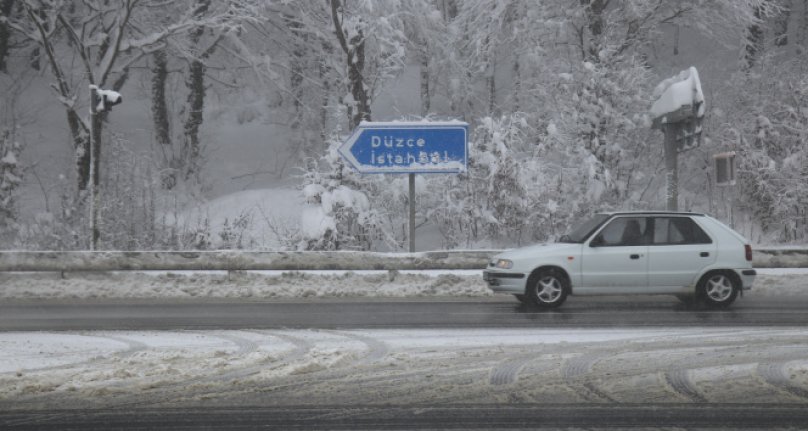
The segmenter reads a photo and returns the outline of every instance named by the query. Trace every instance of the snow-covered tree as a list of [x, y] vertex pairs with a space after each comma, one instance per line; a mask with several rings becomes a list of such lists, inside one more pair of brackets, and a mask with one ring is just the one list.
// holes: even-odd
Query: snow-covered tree
[[803, 241], [808, 237], [808, 220], [806, 216], [806, 203], [808, 199], [808, 150], [805, 144], [808, 133], [808, 82], [806, 75], [808, 63], [802, 58], [785, 61], [767, 58], [746, 73], [737, 73], [718, 93], [716, 119], [719, 125], [715, 135], [713, 152], [732, 150], [737, 151], [739, 184], [734, 205], [751, 214], [762, 231], [754, 240], [768, 240], [792, 242]]
[[[102, 116], [95, 116], [97, 124], [90, 124], [78, 110], [88, 99], [87, 84], [119, 91], [128, 79], [130, 68], [151, 52], [165, 46], [172, 37], [202, 28], [237, 28], [243, 15], [252, 13], [253, 5], [247, 0], [228, 2], [199, 14], [186, 0], [167, 1], [140, 0], [87, 1], [79, 3], [61, 0], [21, 0], [25, 15], [19, 19], [7, 20], [8, 24], [19, 36], [37, 44], [42, 51], [55, 82], [52, 86], [58, 101], [63, 105], [76, 154], [78, 188], [83, 191], [91, 182], [98, 186], [100, 169], [96, 165], [91, 171], [89, 141], [91, 131], [95, 141], [100, 142], [102, 123]], [[178, 10], [180, 3], [185, 4], [185, 12], [177, 15], [169, 23], [151, 20], [159, 10]], [[96, 144], [93, 148], [93, 160], [100, 161], [101, 146]], [[90, 178], [90, 171], [95, 172], [94, 178]], [[77, 68], [72, 66], [76, 63], [81, 65]]]
[[6, 235], [13, 228], [16, 223], [18, 218], [17, 199], [19, 191], [23, 178], [23, 170], [20, 160], [21, 146], [14, 138], [10, 131], [7, 130], [0, 132], [0, 238]]
[[342, 144], [336, 135], [330, 142], [328, 153], [320, 159], [309, 161], [312, 165], [305, 174], [302, 191], [309, 205], [304, 211], [301, 218], [301, 232], [304, 242], [298, 247], [307, 250], [370, 250], [380, 241], [385, 240], [385, 229], [384, 220], [379, 211], [373, 207], [367, 193], [363, 191], [369, 188], [370, 179], [361, 177], [350, 169], [338, 155], [337, 148]]

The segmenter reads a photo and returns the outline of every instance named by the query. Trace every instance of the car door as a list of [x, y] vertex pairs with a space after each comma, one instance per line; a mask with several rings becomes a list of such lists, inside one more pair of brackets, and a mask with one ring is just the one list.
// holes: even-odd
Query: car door
[[716, 261], [716, 245], [704, 230], [688, 216], [659, 216], [652, 218], [653, 237], [649, 249], [649, 283], [652, 289], [658, 292], [679, 291], [683, 288], [692, 286], [702, 269]]
[[648, 244], [650, 237], [649, 223], [647, 217], [619, 216], [610, 221], [585, 244], [582, 255], [582, 287], [587, 291], [593, 293], [632, 293], [648, 286]]

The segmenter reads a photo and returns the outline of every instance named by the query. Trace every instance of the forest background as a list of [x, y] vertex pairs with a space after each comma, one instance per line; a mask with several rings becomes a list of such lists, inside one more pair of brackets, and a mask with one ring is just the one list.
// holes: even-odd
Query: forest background
[[[712, 213], [758, 244], [806, 243], [808, 223], [808, 0], [302, 0], [0, 0], [0, 249], [82, 250], [91, 248], [91, 190], [98, 189], [98, 249], [404, 250], [407, 243], [407, 176], [356, 174], [343, 164], [335, 149], [361, 120], [463, 120], [470, 124], [468, 173], [417, 176], [418, 249], [510, 247], [557, 238], [577, 220], [599, 210], [665, 209], [663, 134], [651, 129], [650, 109], [658, 82], [694, 65], [699, 70], [707, 104], [701, 145], [680, 154], [680, 209]], [[729, 151], [737, 152], [737, 184], [727, 187], [715, 185], [712, 154]], [[123, 103], [96, 116], [90, 116], [89, 84], [122, 93]]]

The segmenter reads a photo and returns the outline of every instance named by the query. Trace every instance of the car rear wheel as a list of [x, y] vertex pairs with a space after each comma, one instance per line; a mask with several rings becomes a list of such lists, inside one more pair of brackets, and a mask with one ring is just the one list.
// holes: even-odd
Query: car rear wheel
[[704, 276], [700, 282], [698, 291], [701, 298], [708, 306], [715, 308], [721, 308], [726, 307], [733, 303], [738, 294], [739, 288], [738, 284], [731, 276], [724, 272], [712, 272]]
[[519, 302], [524, 303], [528, 303], [529, 301], [525, 294], [515, 294], [513, 295]]
[[569, 288], [566, 278], [555, 270], [544, 270], [532, 275], [528, 283], [526, 295], [530, 303], [541, 308], [556, 308], [563, 304], [567, 296]]

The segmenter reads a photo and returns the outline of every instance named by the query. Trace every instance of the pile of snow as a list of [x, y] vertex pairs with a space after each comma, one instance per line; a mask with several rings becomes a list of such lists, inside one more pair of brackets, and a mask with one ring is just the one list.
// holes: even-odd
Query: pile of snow
[[[659, 118], [688, 106], [696, 108], [696, 117], [700, 118], [704, 115], [705, 111], [704, 95], [702, 91], [701, 84], [698, 73], [695, 67], [691, 67], [681, 72], [676, 76], [667, 79], [661, 82], [654, 90], [653, 95], [656, 99], [651, 108], [652, 118]], [[662, 118], [661, 123], [667, 123], [666, 119]]]
[[[306, 271], [296, 272], [274, 271], [215, 271], [68, 273], [63, 276], [52, 273], [0, 273], [0, 299], [117, 298], [256, 298], [382, 297], [395, 298], [418, 297], [488, 297], [494, 295], [482, 279], [480, 270], [395, 271]], [[753, 288], [745, 296], [790, 296], [803, 295], [808, 292], [805, 280], [808, 269], [758, 269], [758, 275]]]
[[65, 279], [54, 273], [0, 273], [0, 299], [13, 298], [76, 298], [80, 299], [95, 298], [303, 298], [326, 297], [418, 297], [433, 296], [456, 297], [484, 297], [493, 295], [481, 278], [481, 271], [395, 271], [313, 271], [295, 272], [273, 271], [249, 271], [229, 272], [225, 271], [129, 272], [66, 274]]

